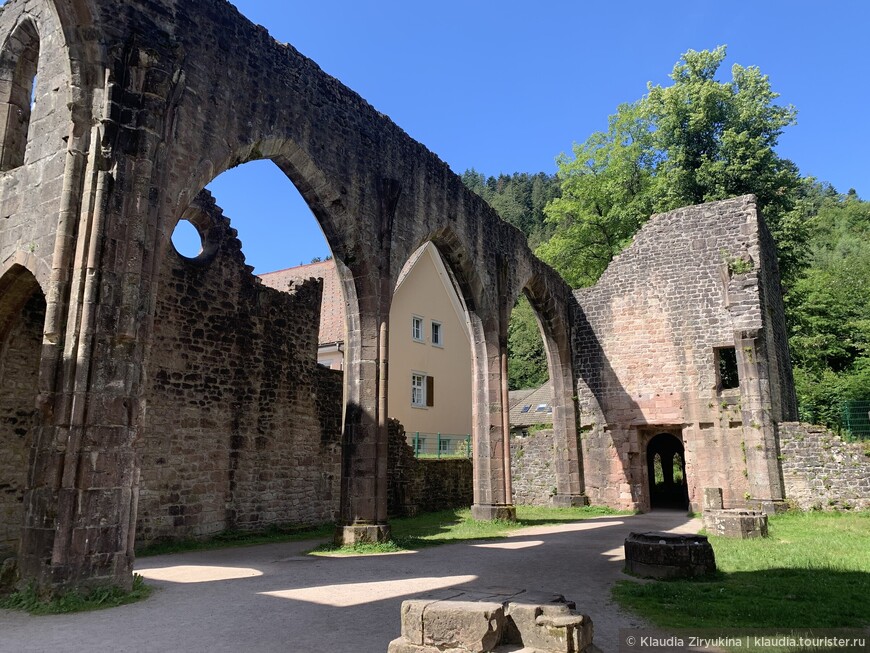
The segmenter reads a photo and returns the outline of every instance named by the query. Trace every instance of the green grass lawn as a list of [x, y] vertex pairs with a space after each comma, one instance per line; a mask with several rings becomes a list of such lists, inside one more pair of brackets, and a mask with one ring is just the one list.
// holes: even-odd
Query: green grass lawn
[[383, 544], [363, 545], [337, 548], [331, 545], [324, 545], [315, 549], [313, 553], [347, 554], [393, 552], [417, 549], [461, 541], [503, 538], [512, 531], [529, 526], [553, 525], [596, 517], [629, 513], [615, 511], [608, 508], [592, 506], [575, 508], [554, 508], [539, 506], [516, 506], [517, 521], [477, 521], [472, 519], [470, 509], [460, 509], [429, 513], [407, 518], [390, 519], [392, 541]]
[[629, 579], [618, 582], [613, 593], [620, 604], [639, 613], [658, 626], [666, 628], [765, 628], [788, 629], [870, 627], [870, 513], [827, 513], [811, 512], [779, 515], [769, 519], [770, 537], [765, 539], [736, 540], [710, 536], [710, 541], [714, 549], [718, 573], [708, 579], [640, 583]]

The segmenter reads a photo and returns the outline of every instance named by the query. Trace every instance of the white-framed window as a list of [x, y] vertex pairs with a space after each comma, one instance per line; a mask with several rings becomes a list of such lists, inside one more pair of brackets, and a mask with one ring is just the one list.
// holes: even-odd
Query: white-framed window
[[444, 346], [443, 337], [443, 327], [441, 323], [437, 321], [433, 320], [431, 323], [431, 343], [433, 346], [442, 347]]
[[434, 377], [421, 372], [411, 372], [411, 406], [420, 408], [433, 407], [435, 394], [434, 381]]
[[421, 373], [412, 372], [411, 377], [411, 405], [417, 407], [426, 407], [426, 375]]
[[424, 342], [424, 321], [422, 317], [416, 316], [412, 316], [411, 321], [411, 330], [412, 340], [419, 342]]

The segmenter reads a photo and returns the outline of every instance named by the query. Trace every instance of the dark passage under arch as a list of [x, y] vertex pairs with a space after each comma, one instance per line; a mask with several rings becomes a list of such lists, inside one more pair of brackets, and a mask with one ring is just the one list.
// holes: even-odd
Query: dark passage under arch
[[688, 509], [689, 505], [685, 463], [685, 451], [683, 443], [677, 437], [670, 433], [663, 432], [658, 434], [651, 439], [647, 446], [647, 462], [650, 504], [650, 508]]

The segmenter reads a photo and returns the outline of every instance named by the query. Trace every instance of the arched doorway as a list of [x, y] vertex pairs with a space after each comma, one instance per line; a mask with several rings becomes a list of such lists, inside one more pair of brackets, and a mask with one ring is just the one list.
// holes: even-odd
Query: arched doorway
[[6, 559], [17, 557], [24, 514], [24, 496], [33, 429], [37, 418], [36, 400], [41, 349], [46, 310], [46, 301], [38, 283], [31, 273], [23, 267], [15, 265], [0, 280], [0, 384], [4, 390], [0, 394], [0, 568]]
[[663, 508], [687, 510], [689, 506], [685, 459], [685, 450], [682, 441], [671, 433], [663, 432], [654, 436], [647, 445], [647, 464], [650, 505], [651, 509]]

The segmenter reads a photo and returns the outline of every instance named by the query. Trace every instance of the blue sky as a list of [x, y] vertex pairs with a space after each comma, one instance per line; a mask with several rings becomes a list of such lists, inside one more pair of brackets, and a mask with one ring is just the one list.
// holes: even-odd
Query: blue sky
[[[284, 0], [238, 0], [234, 3], [247, 18], [266, 27], [277, 40], [288, 42], [355, 91], [442, 158], [458, 174], [471, 166], [488, 175], [521, 171], [555, 173], [555, 157], [602, 128], [619, 103], [636, 100], [646, 92], [646, 83], [667, 84], [670, 70], [683, 52], [728, 45], [725, 76], [733, 63], [758, 66], [781, 96], [777, 102], [796, 106], [799, 120], [781, 136], [779, 153], [797, 163], [801, 172], [830, 182], [842, 193], [854, 187], [862, 197], [870, 198], [870, 53], [867, 31], [870, 20], [870, 3], [862, 1], [784, 1], [600, 2], [596, 1], [490, 2], [329, 1], [288, 3]], [[227, 172], [209, 186], [239, 231], [246, 256], [259, 272], [295, 265], [328, 253], [318, 227], [287, 180], [268, 161]]]

